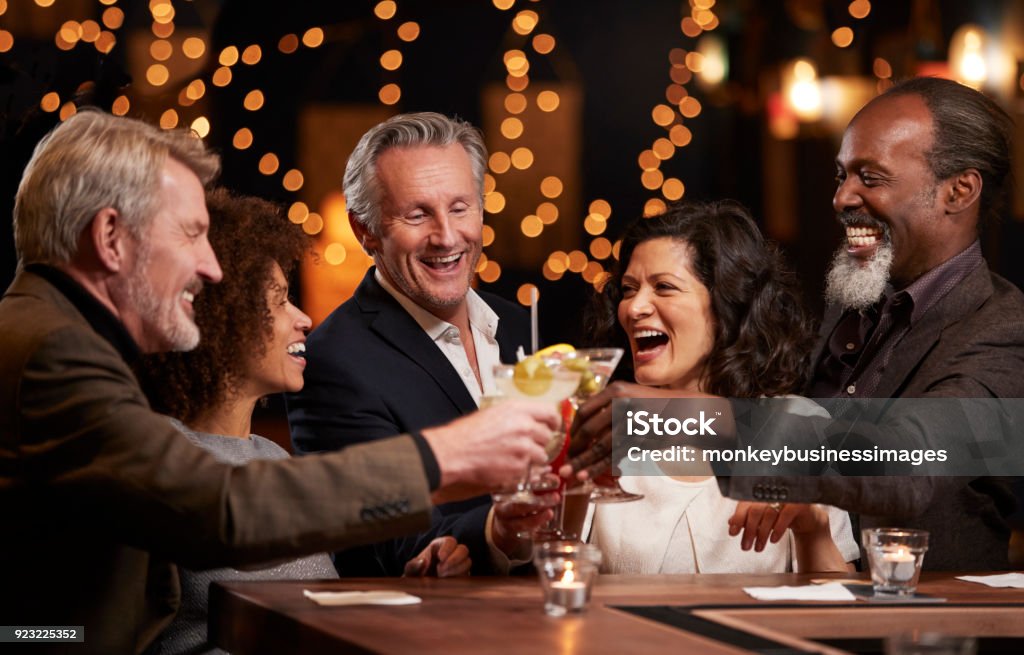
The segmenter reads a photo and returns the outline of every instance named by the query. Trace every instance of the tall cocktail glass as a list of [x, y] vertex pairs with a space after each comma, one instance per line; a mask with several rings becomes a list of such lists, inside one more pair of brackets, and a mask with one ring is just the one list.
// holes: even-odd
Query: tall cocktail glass
[[[493, 370], [496, 395], [485, 397], [483, 405], [510, 399], [547, 403], [560, 409], [562, 403], [573, 395], [580, 385], [581, 373], [564, 368], [550, 367], [538, 359], [525, 367], [523, 361], [516, 365], [496, 365]], [[546, 508], [551, 504], [541, 496], [557, 492], [559, 488], [559, 479], [547, 471], [539, 473], [529, 466], [525, 475], [515, 489], [494, 494], [494, 502], [513, 503], [530, 507]], [[563, 425], [552, 433], [546, 448], [549, 463], [555, 460], [562, 449], [567, 434]], [[518, 535], [525, 538], [533, 535]]]
[[[560, 363], [561, 367], [581, 373], [581, 380], [572, 400], [575, 409], [606, 387], [611, 376], [624, 354], [624, 350], [620, 348], [585, 348], [569, 353], [561, 353], [551, 356]], [[642, 495], [629, 492], [621, 488], [617, 480], [610, 471], [594, 477], [591, 500], [598, 503], [621, 502], [629, 502], [641, 499]]]

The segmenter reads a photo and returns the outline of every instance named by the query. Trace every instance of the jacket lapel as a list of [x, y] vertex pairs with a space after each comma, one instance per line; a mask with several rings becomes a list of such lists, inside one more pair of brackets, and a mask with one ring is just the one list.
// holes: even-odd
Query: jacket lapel
[[[406, 357], [429, 374], [461, 413], [476, 411], [477, 406], [462, 380], [446, 357], [420, 326], [375, 279], [375, 268], [370, 267], [354, 296], [371, 329], [394, 348], [400, 356]], [[395, 384], [401, 384], [402, 380], [396, 380]]]
[[811, 355], [812, 372], [817, 370], [821, 358], [825, 351], [833, 331], [842, 315], [842, 311], [837, 305], [829, 305], [826, 309], [818, 332], [818, 336]]
[[514, 322], [514, 317], [502, 314], [499, 308], [493, 306], [488, 303], [499, 317], [498, 326], [495, 338], [499, 347], [500, 362], [511, 364], [517, 361], [517, 351], [521, 346], [526, 353], [529, 344], [522, 342], [516, 333]]
[[951, 290], [924, 314], [896, 347], [874, 394], [878, 398], [894, 397], [930, 351], [939, 340], [944, 329], [975, 309], [989, 298], [993, 291], [987, 266], [981, 264], [959, 284]]

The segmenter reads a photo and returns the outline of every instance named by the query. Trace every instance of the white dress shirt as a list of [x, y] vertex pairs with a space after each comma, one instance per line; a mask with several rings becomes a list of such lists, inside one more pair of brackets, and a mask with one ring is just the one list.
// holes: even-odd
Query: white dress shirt
[[480, 383], [478, 383], [465, 351], [460, 330], [454, 325], [437, 317], [394, 288], [377, 268], [374, 276], [381, 285], [415, 320], [450, 362], [478, 406], [482, 396], [495, 393], [493, 367], [500, 363], [500, 349], [496, 339], [499, 317], [473, 289], [469, 289], [466, 299], [468, 308], [469, 320], [476, 352], [477, 365], [480, 373]]

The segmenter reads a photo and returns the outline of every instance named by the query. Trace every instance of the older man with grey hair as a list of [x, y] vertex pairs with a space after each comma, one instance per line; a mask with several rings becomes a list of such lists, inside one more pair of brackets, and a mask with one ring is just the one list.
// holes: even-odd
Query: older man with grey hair
[[190, 132], [164, 131], [138, 121], [84, 109], [51, 132], [38, 146], [24, 173], [16, 198], [15, 231], [20, 270], [0, 303], [0, 501], [7, 527], [0, 542], [0, 615], [6, 624], [81, 626], [85, 642], [73, 645], [75, 653], [141, 653], [173, 616], [180, 597], [175, 562], [194, 568], [246, 565], [350, 546], [421, 529], [427, 526], [431, 503], [467, 497], [517, 479], [526, 463], [545, 461], [542, 445], [557, 422], [556, 412], [524, 403], [515, 408], [496, 407], [419, 434], [399, 436], [324, 456], [230, 466], [190, 443], [167, 419], [151, 411], [129, 366], [140, 352], [193, 349], [200, 337], [192, 316], [193, 297], [223, 276], [209, 243], [204, 187], [218, 172], [219, 162]]
[[[369, 130], [360, 140], [347, 163], [344, 179], [350, 226], [374, 263], [351, 299], [339, 306], [311, 335], [305, 389], [287, 398], [295, 450], [307, 452], [341, 449], [399, 432], [414, 431], [472, 412], [493, 386], [492, 368], [502, 361], [514, 361], [516, 349], [529, 343], [529, 325], [524, 309], [493, 295], [470, 288], [482, 250], [483, 186], [487, 154], [480, 132], [464, 121], [432, 113], [399, 114]], [[436, 508], [431, 531], [416, 537], [338, 554], [336, 564], [342, 575], [397, 575], [411, 572], [404, 564], [434, 537], [450, 533], [469, 546], [476, 573], [502, 572], [529, 552], [529, 544], [514, 537], [517, 532], [528, 532], [550, 516], [550, 510], [511, 512], [509, 507], [497, 507], [494, 521], [488, 521], [490, 498], [484, 497]], [[343, 339], [355, 347], [340, 349], [335, 346]]]

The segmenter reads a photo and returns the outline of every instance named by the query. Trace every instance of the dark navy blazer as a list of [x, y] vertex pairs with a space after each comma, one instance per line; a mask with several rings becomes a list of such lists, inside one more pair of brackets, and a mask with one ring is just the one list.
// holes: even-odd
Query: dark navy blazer
[[[293, 444], [297, 453], [328, 451], [446, 423], [477, 408], [456, 369], [410, 314], [376, 281], [373, 268], [369, 269], [352, 298], [338, 307], [309, 337], [307, 344], [304, 390], [286, 397]], [[450, 534], [469, 547], [475, 575], [490, 573], [489, 555], [484, 536], [484, 525], [490, 505], [490, 497], [483, 496], [435, 507], [430, 532], [339, 553], [335, 561], [342, 576], [401, 575], [405, 562], [420, 552], [434, 537]], [[516, 348], [529, 346], [530, 329], [528, 314], [523, 308], [487, 292], [477, 292], [500, 318], [496, 335], [502, 362], [515, 361]]]

